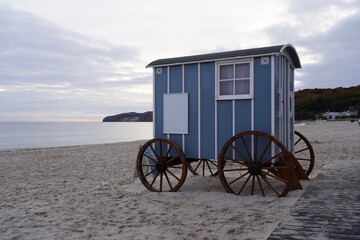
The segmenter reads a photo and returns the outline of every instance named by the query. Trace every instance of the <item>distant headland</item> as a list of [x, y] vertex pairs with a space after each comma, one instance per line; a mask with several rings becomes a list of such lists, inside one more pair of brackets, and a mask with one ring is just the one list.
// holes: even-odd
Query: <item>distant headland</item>
[[[324, 89], [306, 89], [295, 91], [295, 119], [300, 120], [321, 118], [328, 119], [342, 119], [344, 118], [359, 119], [360, 115], [360, 85], [346, 88], [341, 87], [330, 89], [332, 88]], [[153, 111], [148, 111], [143, 113], [129, 112], [105, 117], [102, 122], [152, 122], [153, 118]]]
[[103, 122], [152, 122], [153, 118], [153, 112], [151, 111], [146, 111], [148, 112], [140, 113], [133, 112], [123, 113], [119, 114], [105, 117], [103, 120]]

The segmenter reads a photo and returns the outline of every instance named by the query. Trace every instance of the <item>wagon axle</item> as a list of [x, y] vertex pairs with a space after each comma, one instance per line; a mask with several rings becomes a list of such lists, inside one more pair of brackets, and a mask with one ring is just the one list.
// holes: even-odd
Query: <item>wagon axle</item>
[[158, 162], [157, 164], [156, 162], [155, 168], [156, 170], [162, 173], [166, 171], [167, 168], [165, 163], [163, 162]]
[[252, 175], [259, 175], [261, 173], [261, 169], [255, 164], [253, 164], [248, 167], [248, 172]]

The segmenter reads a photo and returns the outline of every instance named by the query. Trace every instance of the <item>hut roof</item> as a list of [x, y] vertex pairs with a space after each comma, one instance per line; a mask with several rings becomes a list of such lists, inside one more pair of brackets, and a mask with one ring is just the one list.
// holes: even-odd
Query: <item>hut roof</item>
[[301, 68], [300, 60], [296, 51], [294, 47], [290, 43], [285, 45], [280, 45], [258, 48], [246, 49], [242, 50], [230, 51], [206, 54], [187, 56], [171, 58], [161, 59], [156, 60], [147, 65], [147, 67], [155, 67], [171, 65], [185, 64], [202, 62], [206, 62], [229, 59], [238, 58], [257, 56], [282, 54], [286, 52], [290, 57], [292, 61], [294, 68]]

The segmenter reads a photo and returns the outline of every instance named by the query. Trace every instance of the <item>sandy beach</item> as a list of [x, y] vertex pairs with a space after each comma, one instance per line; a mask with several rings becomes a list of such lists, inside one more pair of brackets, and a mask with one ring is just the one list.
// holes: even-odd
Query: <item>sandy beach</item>
[[[189, 173], [183, 187], [176, 193], [156, 193], [147, 191], [138, 179], [133, 180], [136, 155], [139, 147], [144, 141], [134, 142], [39, 149], [27, 149], [0, 151], [0, 239], [267, 239], [280, 222], [286, 218], [291, 208], [301, 196], [304, 190], [291, 191], [285, 198], [262, 197], [258, 195], [241, 197], [226, 193], [217, 177], [209, 177], [195, 176]], [[360, 128], [357, 122], [351, 123], [350, 121], [334, 122], [317, 121], [296, 127], [296, 130], [306, 136], [313, 146], [316, 157], [314, 169], [310, 176], [310, 181], [300, 181], [305, 190], [314, 178], [326, 168], [338, 165], [340, 161], [342, 166], [351, 168], [352, 164], [360, 164]]]

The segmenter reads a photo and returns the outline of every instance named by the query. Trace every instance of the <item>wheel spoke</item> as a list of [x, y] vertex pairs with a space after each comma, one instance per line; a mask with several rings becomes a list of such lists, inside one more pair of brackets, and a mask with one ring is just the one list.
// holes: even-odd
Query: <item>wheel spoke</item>
[[258, 135], [255, 135], [255, 141], [253, 153], [254, 153], [254, 162], [257, 162], [257, 154], [258, 140]]
[[163, 162], [163, 157], [162, 153], [163, 155], [162, 146], [162, 142], [161, 141], [159, 142], [160, 148], [159, 146], [160, 156], [160, 162]]
[[251, 175], [248, 176], [250, 177], [248, 177], [243, 185], [237, 194], [238, 195], [240, 195], [242, 191], [247, 184], [249, 180], [251, 177]]
[[168, 176], [165, 170], [164, 174], [167, 181], [171, 190], [172, 192], [173, 190], [173, 188], [170, 181]]
[[182, 166], [167, 166], [167, 168], [180, 169], [182, 169]]
[[256, 175], [256, 177], [258, 181], [261, 191], [263, 196], [265, 197], [265, 193], [260, 179], [258, 175]]
[[281, 194], [279, 194], [277, 190], [272, 186], [264, 176], [260, 175], [261, 177], [270, 188], [276, 193], [279, 198]]
[[[196, 175], [200, 174], [204, 176], [207, 175], [214, 176], [217, 172], [218, 165], [214, 163], [215, 162], [210, 160], [210, 159], [199, 159], [196, 161], [191, 161], [192, 164], [188, 165], [190, 168], [189, 170], [194, 174]], [[216, 167], [216, 172], [215, 170]]]
[[150, 148], [156, 158], [157, 161], [156, 162], [160, 161], [159, 160], [155, 150], [154, 149], [152, 145], [153, 144], [150, 144]]
[[261, 169], [273, 170], [280, 169], [287, 169], [290, 167], [286, 166], [274, 166], [270, 167], [262, 167]]
[[152, 182], [151, 181], [150, 187], [153, 187], [153, 185], [155, 182], [155, 181], [159, 175], [160, 172], [158, 171]]
[[206, 163], [211, 175], [213, 175], [213, 173], [209, 164], [207, 160]]
[[263, 172], [262, 172], [264, 175], [269, 176], [273, 178], [286, 184], [287, 184], [287, 181], [281, 178], [276, 176], [270, 172], [265, 173]]
[[228, 184], [230, 186], [231, 185], [245, 176], [249, 174], [249, 172], [246, 172], [246, 173], [235, 179]]
[[235, 169], [223, 169], [223, 172], [229, 172], [240, 171], [238, 172], [248, 170], [248, 168], [237, 168]]
[[181, 180], [172, 172], [168, 169], [165, 170], [172, 176], [179, 181]]
[[179, 157], [180, 156], [175, 156], [177, 157], [174, 157], [164, 163], [168, 164], [167, 165], [171, 162], [175, 160], [175, 159]]
[[295, 154], [308, 150], [309, 150], [308, 146], [307, 148], [302, 149], [295, 152]]
[[295, 146], [303, 139], [300, 138], [295, 142], [294, 146]]
[[202, 176], [206, 175], [205, 174], [205, 163], [206, 162], [202, 161]]
[[214, 161], [209, 160], [209, 162], [217, 168], [219, 166], [213, 162]]
[[165, 157], [169, 157], [168, 156], [172, 148], [171, 144], [167, 151]]
[[163, 172], [161, 172], [160, 175], [160, 192], [162, 192], [163, 182]]
[[149, 156], [145, 153], [142, 155], [146, 156], [146, 157], [154, 162], [158, 162], [158, 161]]
[[258, 162], [262, 162], [261, 161], [265, 154], [267, 150], [271, 144], [271, 140], [270, 139], [266, 146], [259, 159]]
[[156, 171], [158, 170], [155, 169], [153, 170], [145, 175], [144, 174], [144, 178], [145, 178], [149, 175], [155, 172]]
[[242, 161], [238, 161], [234, 159], [226, 157], [225, 161], [226, 159], [226, 161], [229, 160], [237, 164], [240, 164], [244, 166], [248, 166], [248, 164], [246, 162]]
[[201, 160], [199, 160], [195, 169], [194, 170], [195, 173], [201, 164]]
[[152, 167], [156, 166], [156, 164], [139, 164], [140, 167]]
[[249, 161], [240, 151], [241, 150], [238, 150], [233, 144], [229, 145], [235, 150], [235, 152], [239, 154], [241, 158], [242, 158], [246, 161], [244, 162]]
[[247, 145], [245, 141], [243, 135], [241, 138], [244, 146], [249, 157], [250, 161], [254, 162], [254, 160], [253, 160]]
[[280, 156], [281, 158], [281, 154], [285, 154], [284, 153], [283, 151], [279, 153], [267, 160], [261, 163], [260, 166], [262, 166], [267, 163]]
[[312, 161], [312, 159], [304, 158], [296, 158], [297, 160], [304, 161]]

